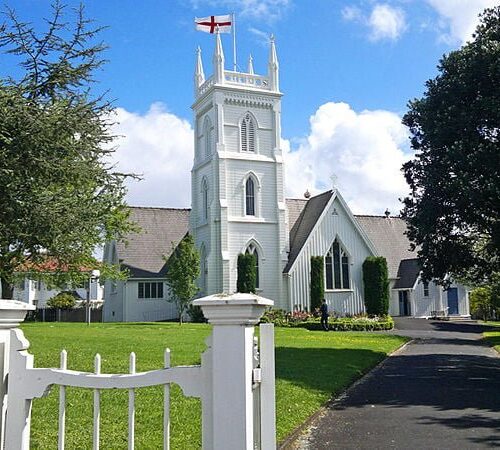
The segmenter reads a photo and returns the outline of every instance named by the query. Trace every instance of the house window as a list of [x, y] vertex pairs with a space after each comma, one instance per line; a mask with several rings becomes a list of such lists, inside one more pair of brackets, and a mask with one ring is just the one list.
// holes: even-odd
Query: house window
[[424, 297], [429, 297], [429, 282], [427, 281], [423, 281], [423, 293]]
[[350, 289], [350, 271], [349, 256], [336, 239], [332, 245], [325, 258], [325, 266], [326, 288], [330, 290], [335, 289]]
[[208, 193], [208, 184], [205, 178], [204, 178], [202, 182], [202, 218], [205, 223], [208, 219], [208, 206], [209, 202]]
[[241, 147], [241, 151], [246, 152], [255, 152], [255, 126], [254, 121], [250, 113], [247, 113], [242, 120], [241, 125], [240, 131]]
[[258, 289], [260, 284], [259, 279], [259, 257], [257, 249], [255, 245], [254, 244], [250, 244], [247, 249], [245, 253], [248, 254], [253, 254], [255, 258], [256, 268], [256, 288]]
[[159, 299], [163, 298], [163, 282], [138, 282], [138, 299]]
[[246, 215], [255, 216], [255, 183], [252, 177], [248, 177], [248, 178], [245, 184], [245, 209]]

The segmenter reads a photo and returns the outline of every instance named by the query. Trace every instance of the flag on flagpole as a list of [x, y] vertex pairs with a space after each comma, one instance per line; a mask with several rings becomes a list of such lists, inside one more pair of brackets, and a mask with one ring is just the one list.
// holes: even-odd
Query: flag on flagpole
[[219, 16], [212, 16], [201, 18], [195, 18], [195, 27], [197, 31], [201, 31], [213, 34], [215, 33], [218, 27], [220, 33], [231, 33], [232, 27], [232, 15], [221, 15]]

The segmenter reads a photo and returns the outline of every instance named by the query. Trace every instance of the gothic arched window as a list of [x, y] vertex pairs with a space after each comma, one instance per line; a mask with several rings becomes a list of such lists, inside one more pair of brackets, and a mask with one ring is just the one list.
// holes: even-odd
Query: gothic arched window
[[204, 179], [203, 177], [201, 189], [202, 197], [202, 219], [205, 223], [208, 219], [208, 210], [209, 200], [208, 183], [205, 177]]
[[257, 249], [257, 248], [254, 244], [250, 244], [247, 248], [246, 252], [244, 253], [254, 255], [255, 259], [256, 267], [256, 288], [259, 288], [259, 255]]
[[207, 157], [211, 155], [212, 153], [212, 128], [210, 120], [208, 117], [205, 117], [203, 130], [204, 138], [205, 156]]
[[246, 113], [241, 122], [240, 132], [241, 146], [241, 151], [248, 152], [255, 152], [255, 138], [256, 140], [255, 131], [255, 124], [251, 114], [250, 113]]
[[350, 289], [350, 276], [349, 257], [346, 251], [340, 244], [337, 239], [335, 239], [325, 258], [326, 289]]
[[250, 176], [246, 179], [245, 188], [245, 214], [251, 216], [255, 216], [255, 183], [252, 177]]

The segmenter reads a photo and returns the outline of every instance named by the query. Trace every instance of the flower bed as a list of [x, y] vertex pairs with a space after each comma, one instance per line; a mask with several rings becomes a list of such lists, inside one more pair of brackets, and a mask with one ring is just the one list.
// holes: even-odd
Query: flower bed
[[[374, 317], [370, 317], [366, 315], [360, 315], [351, 317], [330, 317], [329, 322], [329, 329], [335, 331], [372, 331], [391, 330], [394, 326], [394, 322], [391, 316]], [[313, 314], [297, 311], [290, 313], [277, 309], [269, 309], [262, 318], [262, 322], [273, 323], [277, 326], [284, 327], [296, 327], [305, 328], [313, 331], [322, 330], [320, 318]]]

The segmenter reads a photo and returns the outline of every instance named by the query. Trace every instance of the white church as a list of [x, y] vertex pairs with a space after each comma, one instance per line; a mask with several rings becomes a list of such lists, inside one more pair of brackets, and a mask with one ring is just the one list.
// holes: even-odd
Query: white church
[[104, 261], [122, 265], [130, 274], [127, 281], [105, 282], [104, 321], [151, 321], [174, 319], [176, 314], [174, 306], [169, 302], [165, 274], [172, 249], [187, 233], [191, 233], [200, 252], [201, 270], [199, 281], [200, 296], [223, 292], [231, 293], [236, 291], [238, 254], [249, 252], [257, 256], [257, 294], [274, 300], [276, 307], [288, 310], [310, 310], [310, 256], [324, 256], [325, 296], [330, 311], [341, 315], [362, 313], [364, 309], [363, 296], [362, 265], [367, 256], [385, 256], [388, 262], [391, 291], [390, 314], [396, 316], [430, 317], [436, 315], [469, 316], [468, 292], [465, 287], [455, 283], [446, 291], [435, 283], [421, 283], [416, 257], [405, 234], [406, 225], [400, 218], [388, 216], [354, 216], [338, 190], [333, 189], [316, 196], [299, 199], [285, 199], [283, 151], [280, 147], [281, 97], [279, 86], [279, 67], [274, 38], [270, 42], [268, 73], [264, 76], [255, 74], [250, 58], [247, 73], [226, 70], [221, 38], [217, 33], [213, 62], [213, 76], [205, 78], [200, 49], [198, 49], [194, 79], [194, 159], [191, 175], [192, 209], [131, 207], [131, 217], [142, 229], [121, 242], [109, 242], [104, 249]]

